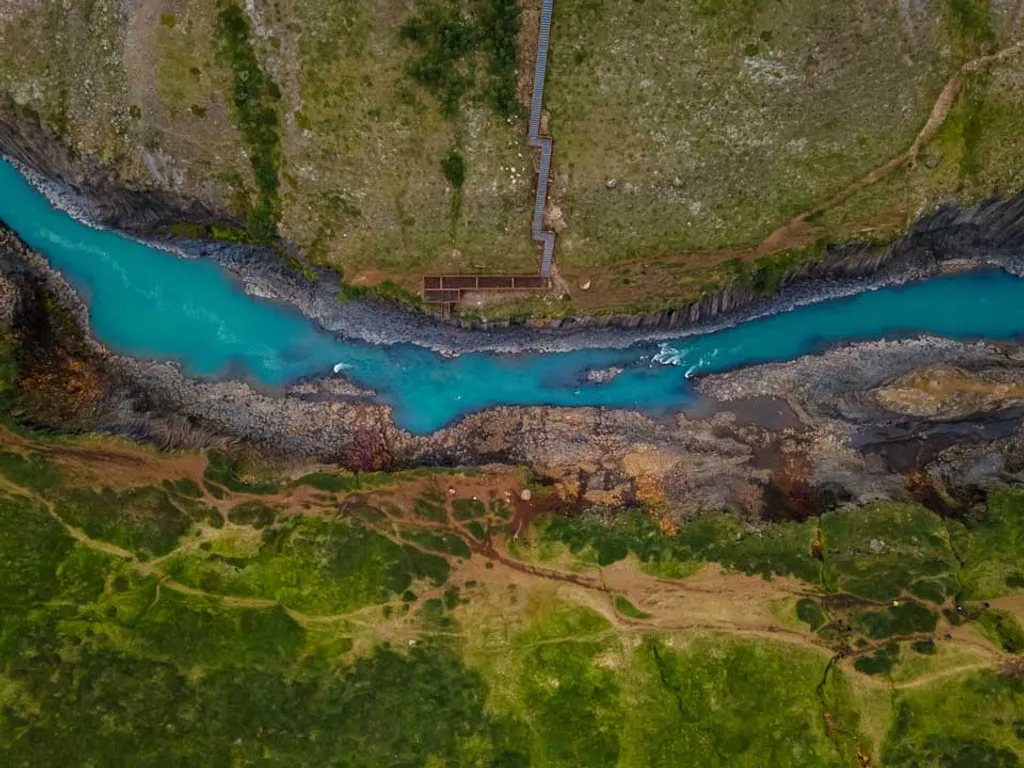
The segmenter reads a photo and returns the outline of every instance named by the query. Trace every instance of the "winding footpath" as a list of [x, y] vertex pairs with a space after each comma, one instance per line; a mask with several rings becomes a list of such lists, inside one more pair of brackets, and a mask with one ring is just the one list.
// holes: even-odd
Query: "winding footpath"
[[549, 182], [553, 145], [551, 137], [540, 136], [544, 89], [553, 5], [554, 0], [543, 0], [535, 71], [534, 86], [530, 117], [528, 143], [530, 147], [540, 149], [540, 163], [537, 179], [537, 189], [535, 207], [531, 230], [533, 239], [542, 243], [544, 248], [540, 272], [543, 277], [550, 277], [554, 252], [555, 234], [543, 230], [543, 220]]

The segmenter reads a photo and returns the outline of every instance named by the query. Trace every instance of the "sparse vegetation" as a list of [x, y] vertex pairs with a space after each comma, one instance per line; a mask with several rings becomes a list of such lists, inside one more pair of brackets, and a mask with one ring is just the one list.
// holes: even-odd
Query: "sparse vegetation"
[[251, 26], [244, 9], [233, 0], [223, 0], [219, 8], [216, 29], [219, 41], [219, 54], [233, 74], [233, 91], [232, 102], [239, 130], [251, 164], [256, 187], [256, 200], [248, 204], [246, 214], [247, 228], [250, 235], [257, 240], [270, 240], [276, 235], [281, 213], [279, 191], [279, 175], [281, 160], [278, 107], [281, 96], [280, 89], [258, 63], [251, 36]]

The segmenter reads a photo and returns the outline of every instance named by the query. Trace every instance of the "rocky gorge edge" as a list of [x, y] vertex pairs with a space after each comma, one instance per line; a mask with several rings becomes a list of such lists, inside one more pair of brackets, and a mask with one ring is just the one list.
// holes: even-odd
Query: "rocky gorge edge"
[[[165, 448], [232, 446], [286, 462], [319, 461], [359, 470], [503, 463], [522, 463], [557, 487], [567, 501], [584, 506], [654, 504], [677, 518], [701, 509], [730, 508], [750, 517], [805, 516], [837, 503], [885, 498], [917, 498], [969, 506], [975, 490], [1022, 480], [1021, 392], [1013, 386], [977, 401], [955, 388], [936, 397], [927, 409], [906, 409], [907, 391], [895, 398], [879, 394], [904, 378], [935, 370], [942, 391], [953, 374], [968, 391], [990, 380], [1024, 382], [1024, 360], [1016, 346], [931, 339], [854, 344], [786, 363], [757, 366], [703, 378], [698, 386], [710, 398], [701, 415], [677, 414], [657, 419], [633, 411], [590, 408], [502, 407], [467, 416], [434, 434], [417, 438], [395, 427], [389, 410], [337, 378], [305, 381], [284, 390], [265, 390], [243, 381], [200, 381], [187, 378], [174, 363], [142, 361], [113, 354], [92, 337], [85, 305], [63, 277], [7, 230], [0, 230], [0, 305], [28, 363], [19, 384], [25, 396], [22, 410], [36, 426], [120, 434]], [[807, 302], [950, 271], [994, 265], [1022, 274], [1024, 198], [985, 201], [969, 208], [938, 210], [885, 251], [855, 246], [833, 251], [825, 262], [804, 266], [774, 299], [760, 299], [744, 288], [707, 297], [685, 316], [633, 319], [634, 328], [494, 329], [482, 332], [441, 325], [422, 315], [370, 302], [337, 303], [337, 275], [328, 271], [309, 281], [259, 246], [173, 240], [159, 235], [162, 226], [191, 204], [163, 197], [150, 208], [148, 193], [127, 191], [115, 178], [88, 176], [81, 163], [55, 164], [22, 148], [13, 158], [42, 175], [35, 178], [53, 200], [88, 221], [125, 230], [187, 256], [213, 258], [240, 277], [248, 292], [293, 303], [328, 330], [375, 342], [413, 341], [442, 351], [566, 349], [583, 346], [614, 346], [683, 335], [671, 322], [703, 330]], [[0, 119], [0, 149], [9, 153], [10, 132]]]
[[[680, 307], [644, 315], [575, 316], [554, 322], [522, 318], [520, 323], [454, 325], [412, 309], [370, 299], [338, 301], [342, 284], [338, 272], [325, 268], [296, 269], [270, 247], [229, 242], [191, 240], [170, 236], [169, 225], [179, 220], [214, 224], [232, 220], [229, 216], [164, 190], [130, 188], [119, 179], [116, 170], [94, 158], [72, 158], [64, 146], [31, 116], [8, 104], [0, 104], [0, 154], [14, 161], [55, 206], [92, 225], [108, 227], [186, 257], [210, 258], [235, 274], [249, 294], [290, 303], [325, 330], [346, 338], [378, 344], [415, 343], [446, 354], [478, 352], [566, 351], [579, 348], [618, 347], [677, 338], [787, 310], [799, 305], [853, 294], [868, 289], [927, 278], [944, 272], [994, 266], [1019, 275], [1024, 274], [1024, 195], [1005, 199], [993, 198], [968, 207], [944, 206], [917, 221], [902, 238], [883, 248], [866, 243], [830, 248], [824, 259], [797, 265], [788, 273], [777, 296], [763, 297], [752, 286], [736, 284]], [[282, 242], [283, 251], [298, 258], [296, 248]]]
[[[976, 489], [1024, 480], [1024, 353], [1016, 345], [958, 342], [934, 338], [855, 344], [787, 363], [757, 366], [703, 378], [699, 386], [709, 398], [703, 413], [655, 418], [634, 411], [592, 408], [501, 407], [470, 415], [428, 436], [414, 436], [394, 426], [389, 409], [329, 379], [309, 381], [274, 392], [240, 381], [201, 381], [186, 377], [174, 363], [144, 361], [112, 354], [89, 335], [87, 310], [67, 281], [8, 231], [0, 231], [0, 322], [18, 342], [22, 367], [19, 384], [20, 416], [38, 427], [117, 434], [164, 448], [233, 448], [285, 463], [323, 462], [359, 471], [424, 466], [470, 466], [490, 463], [523, 464], [557, 489], [570, 507], [622, 507], [641, 502], [677, 519], [708, 508], [729, 508], [750, 518], [804, 517], [841, 503], [887, 498], [963, 499], [968, 511]], [[978, 381], [1019, 382], [978, 402], [951, 394], [917, 413], [877, 394], [911, 373], [940, 369], [954, 371], [976, 390]]]

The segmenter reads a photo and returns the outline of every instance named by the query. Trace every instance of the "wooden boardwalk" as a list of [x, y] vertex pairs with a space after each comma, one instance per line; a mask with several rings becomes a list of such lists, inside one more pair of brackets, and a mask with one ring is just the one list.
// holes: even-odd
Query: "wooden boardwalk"
[[543, 277], [550, 277], [555, 241], [555, 234], [543, 230], [543, 219], [548, 190], [553, 147], [552, 138], [540, 135], [543, 106], [543, 95], [545, 82], [553, 4], [554, 0], [543, 0], [535, 72], [534, 86], [530, 117], [528, 142], [529, 146], [540, 149], [540, 164], [537, 177], [537, 187], [535, 207], [531, 230], [533, 239], [540, 241], [544, 245], [540, 273]]
[[552, 138], [541, 135], [544, 89], [554, 0], [543, 0], [542, 4], [532, 101], [529, 122], [528, 146], [540, 150], [535, 204], [531, 227], [532, 238], [542, 244], [543, 248], [538, 275], [428, 275], [423, 277], [421, 291], [424, 303], [440, 305], [442, 316], [449, 317], [453, 307], [461, 300], [463, 293], [473, 291], [496, 291], [500, 292], [549, 290], [552, 283], [550, 278], [554, 254], [555, 234], [544, 230], [543, 223], [549, 185], [553, 146]]

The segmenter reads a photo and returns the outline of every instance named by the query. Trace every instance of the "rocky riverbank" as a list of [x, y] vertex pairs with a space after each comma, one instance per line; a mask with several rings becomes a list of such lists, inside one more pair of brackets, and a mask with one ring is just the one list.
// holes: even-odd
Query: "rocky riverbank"
[[[213, 259], [237, 276], [249, 294], [291, 303], [326, 330], [344, 337], [377, 344], [416, 343], [447, 354], [470, 352], [562, 351], [581, 348], [622, 347], [644, 342], [667, 340], [789, 309], [794, 306], [929, 277], [947, 271], [993, 266], [1024, 275], [1024, 197], [989, 200], [967, 208], [945, 207], [918, 221], [905, 236], [886, 248], [857, 243], [831, 249], [823, 260], [795, 266], [777, 297], [762, 297], [750, 286], [737, 284], [678, 308], [641, 316], [614, 315], [536, 322], [525, 319], [521, 325], [469, 327], [446, 323], [415, 310], [375, 300], [338, 301], [342, 281], [334, 270], [310, 268], [300, 270], [280, 257], [282, 251], [256, 245], [174, 238], [168, 226], [175, 222], [236, 223], [198, 202], [180, 199], [158, 190], [134, 190], [123, 184], [114, 172], [93, 158], [74, 159], [30, 116], [11, 117], [12, 111], [0, 109], [0, 154], [13, 160], [54, 205], [88, 223], [120, 230], [185, 257]], [[284, 252], [299, 256], [286, 242], [281, 244]]]
[[[429, 436], [415, 437], [394, 426], [389, 410], [331, 377], [272, 392], [241, 381], [198, 381], [185, 377], [175, 365], [115, 356], [88, 336], [85, 310], [73, 289], [40, 258], [6, 233], [0, 261], [0, 283], [9, 331], [18, 344], [20, 398], [14, 413], [38, 427], [107, 431], [169, 448], [231, 446], [282, 462], [325, 462], [362, 470], [434, 465], [524, 464], [558, 488], [569, 504], [624, 506], [642, 500], [678, 517], [706, 508], [729, 508], [752, 518], [801, 517], [850, 500], [919, 498], [952, 514], [967, 514], [977, 490], [1023, 478], [1021, 414], [1024, 407], [1024, 354], [1015, 346], [931, 339], [857, 344], [787, 363], [759, 366], [704, 378], [699, 386], [708, 399], [698, 411], [658, 419], [631, 411], [590, 408], [502, 407], [471, 415]], [[919, 377], [939, 382], [915, 400]], [[784, 414], [762, 419], [762, 409]]]
[[[727, 507], [752, 517], [803, 516], [851, 499], [918, 498], [954, 514], [967, 514], [976, 489], [1023, 479], [1021, 417], [1024, 407], [1024, 357], [1017, 346], [924, 339], [856, 344], [783, 364], [764, 365], [704, 378], [699, 385], [708, 400], [692, 412], [655, 419], [632, 411], [589, 408], [502, 407], [469, 416], [431, 435], [418, 438], [394, 426], [389, 409], [337, 376], [302, 382], [286, 389], [268, 390], [244, 381], [197, 381], [184, 376], [175, 364], [141, 361], [112, 354], [91, 336], [87, 309], [63, 278], [7, 230], [0, 232], [0, 309], [15, 343], [19, 374], [15, 413], [36, 426], [108, 431], [169, 448], [231, 445], [285, 462], [330, 462], [358, 470], [497, 462], [526, 464], [580, 506], [629, 504], [637, 500], [667, 508], [677, 517], [702, 509]], [[634, 327], [594, 327], [591, 320], [555, 329], [506, 328], [477, 331], [443, 325], [418, 313], [367, 302], [338, 303], [338, 276], [324, 271], [313, 281], [261, 247], [171, 239], [158, 233], [163, 215], [179, 216], [175, 200], [147, 208], [146, 193], [109, 192], [38, 178], [53, 200], [88, 220], [119, 226], [187, 256], [212, 258], [240, 277], [248, 292], [292, 303], [329, 331], [374, 342], [412, 341], [447, 352], [544, 350], [623, 345], [706, 329], [820, 299], [949, 271], [992, 265], [1024, 273], [1024, 200], [998, 201], [936, 212], [887, 250], [847, 247], [795, 274], [778, 297], [766, 301], [743, 289], [725, 292], [672, 315], [621, 321]], [[40, 159], [22, 151], [19, 160], [43, 167]], [[42, 169], [59, 176], [60, 165]]]

